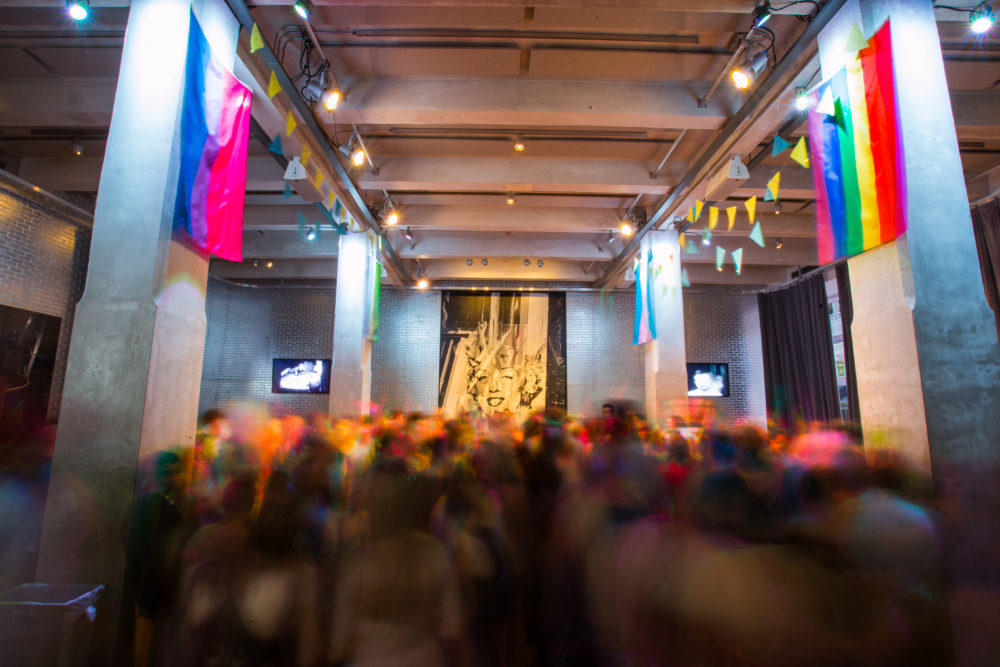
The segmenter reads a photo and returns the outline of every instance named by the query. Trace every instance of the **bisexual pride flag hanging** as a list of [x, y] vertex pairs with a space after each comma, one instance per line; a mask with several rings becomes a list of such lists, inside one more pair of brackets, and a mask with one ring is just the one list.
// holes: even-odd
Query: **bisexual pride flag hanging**
[[855, 255], [893, 240], [906, 231], [906, 188], [902, 141], [892, 55], [890, 25], [887, 21], [851, 59], [846, 66], [812, 92], [808, 121], [811, 159], [817, 202], [817, 244], [820, 265]]
[[192, 11], [190, 19], [181, 119], [180, 164], [174, 214], [174, 227], [185, 230], [199, 247], [216, 256], [233, 261], [242, 261], [243, 211], [247, 171], [247, 152], [251, 111], [251, 93], [213, 53]]

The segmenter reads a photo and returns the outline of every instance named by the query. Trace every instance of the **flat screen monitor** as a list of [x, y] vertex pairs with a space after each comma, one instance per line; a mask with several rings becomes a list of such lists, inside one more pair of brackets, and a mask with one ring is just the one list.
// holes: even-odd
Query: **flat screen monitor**
[[728, 363], [687, 363], [688, 397], [729, 397], [729, 386]]
[[272, 374], [272, 393], [311, 393], [328, 394], [330, 390], [330, 375], [331, 359], [274, 359]]

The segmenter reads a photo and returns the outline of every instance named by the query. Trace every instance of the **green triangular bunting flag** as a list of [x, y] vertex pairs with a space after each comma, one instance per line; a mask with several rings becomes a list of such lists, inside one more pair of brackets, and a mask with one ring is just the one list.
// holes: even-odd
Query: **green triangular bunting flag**
[[280, 138], [280, 134], [278, 134], [271, 143], [268, 147], [269, 152], [278, 155], [283, 155], [283, 150], [282, 143]]
[[773, 141], [771, 155], [773, 157], [778, 155], [788, 149], [792, 145], [787, 141], [776, 134]]
[[765, 244], [759, 220], [757, 221], [749, 235], [749, 238], [759, 246], [763, 248]]
[[848, 38], [846, 50], [849, 52], [855, 52], [865, 48], [868, 46], [868, 41], [856, 23], [855, 23]]

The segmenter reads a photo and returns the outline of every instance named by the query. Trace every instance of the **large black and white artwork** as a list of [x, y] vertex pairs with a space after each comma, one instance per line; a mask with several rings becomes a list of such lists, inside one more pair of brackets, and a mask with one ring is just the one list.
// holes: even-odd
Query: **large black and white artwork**
[[482, 294], [446, 291], [442, 294], [439, 405], [448, 418], [464, 413], [485, 416], [510, 413], [521, 419], [547, 407], [566, 408], [565, 294], [491, 292]]

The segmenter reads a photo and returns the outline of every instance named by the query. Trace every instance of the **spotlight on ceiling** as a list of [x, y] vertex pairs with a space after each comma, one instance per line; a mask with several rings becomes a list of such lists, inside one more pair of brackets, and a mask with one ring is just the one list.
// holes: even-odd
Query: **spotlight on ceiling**
[[619, 232], [625, 237], [629, 237], [633, 234], [634, 230], [632, 225], [629, 220], [623, 220], [619, 226]]
[[508, 193], [506, 200], [507, 205], [514, 205], [515, 203], [515, 197], [513, 193]]
[[270, 260], [267, 260], [265, 264], [266, 268], [271, 269], [274, 265], [274, 261], [269, 259]]
[[339, 105], [344, 96], [339, 89], [334, 88], [327, 91], [327, 92], [324, 98], [324, 106], [328, 112], [334, 111]]
[[738, 89], [743, 90], [748, 88], [750, 84], [750, 77], [746, 70], [740, 67], [733, 69], [731, 76], [734, 86]]
[[530, 266], [531, 262], [529, 258], [528, 260], [527, 257], [524, 261], [524, 266], [526, 267]]
[[970, 13], [970, 29], [977, 34], [983, 34], [989, 31], [994, 25], [996, 18], [988, 3], [984, 2], [975, 10]]
[[467, 258], [466, 261], [467, 266], [472, 266], [473, 262], [472, 258]]
[[775, 200], [774, 204], [773, 211], [775, 215], [779, 215], [782, 213], [783, 207], [780, 201], [781, 200]]
[[514, 151], [518, 152], [522, 152], [526, 150], [526, 146], [523, 140], [520, 136], [515, 136], [513, 147]]
[[90, 5], [89, 0], [67, 0], [66, 6], [68, 15], [73, 19], [77, 21], [82, 21], [88, 18]]
[[772, 16], [769, 2], [766, 1], [762, 4], [755, 6], [753, 14], [753, 24], [756, 29], [764, 25]]
[[413, 239], [413, 235], [411, 230], [408, 226], [405, 231], [404, 235], [407, 240], [408, 241], [412, 243]]
[[754, 80], [759, 77], [768, 64], [768, 59], [767, 52], [765, 51], [753, 57], [749, 57], [745, 66], [739, 67], [733, 69], [731, 75], [732, 80], [735, 87], [742, 90], [747, 89]]
[[429, 288], [429, 281], [427, 277], [425, 268], [421, 266], [419, 271], [416, 285], [418, 289], [423, 290]]
[[544, 263], [542, 259], [538, 259], [537, 263], [537, 267], [540, 268], [542, 268]]
[[310, 241], [315, 241], [318, 236], [318, 231], [316, 227], [310, 227], [306, 233], [306, 240], [312, 242]]
[[81, 137], [77, 137], [72, 140], [71, 148], [74, 155], [78, 156], [82, 156], [84, 151]]
[[308, 20], [313, 10], [314, 6], [312, 0], [297, 0], [294, 5], [295, 12], [304, 20]]
[[252, 262], [252, 266], [255, 268], [259, 268], [259, 264], [260, 264], [258, 259], [253, 259]]
[[364, 149], [359, 146], [351, 153], [351, 161], [354, 166], [360, 167], [364, 163], [366, 156]]
[[485, 267], [486, 266], [488, 265], [488, 260], [485, 258], [484, 257], [481, 261], [481, 265]]
[[393, 226], [397, 224], [399, 220], [399, 216], [398, 212], [394, 210], [390, 210], [386, 216], [386, 224], [389, 226]]
[[711, 244], [711, 238], [712, 237], [707, 234], [702, 237], [702, 245], [706, 246], [710, 246]]
[[780, 237], [776, 239], [776, 242], [775, 247], [780, 250], [783, 246], [783, 241]]

